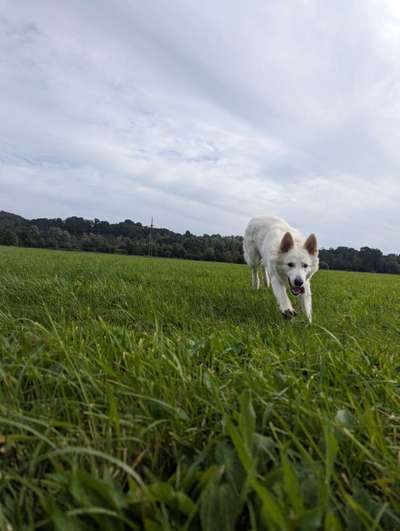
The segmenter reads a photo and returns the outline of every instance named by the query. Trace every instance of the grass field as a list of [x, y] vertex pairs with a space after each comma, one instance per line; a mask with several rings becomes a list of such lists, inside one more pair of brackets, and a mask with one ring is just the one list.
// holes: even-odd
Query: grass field
[[251, 292], [249, 272], [245, 266], [105, 255], [56, 252], [1, 247], [0, 260], [0, 529], [114, 530], [131, 529], [199, 529], [221, 531], [233, 529], [309, 530], [400, 530], [400, 277], [321, 271], [313, 279], [314, 323], [310, 326], [301, 315], [289, 323], [281, 318], [270, 291]]

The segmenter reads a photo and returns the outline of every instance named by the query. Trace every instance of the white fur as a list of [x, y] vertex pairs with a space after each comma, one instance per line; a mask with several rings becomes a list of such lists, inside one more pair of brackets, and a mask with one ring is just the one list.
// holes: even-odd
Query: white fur
[[[271, 286], [281, 312], [287, 318], [293, 317], [295, 313], [287, 293], [288, 286], [294, 294], [299, 294], [302, 309], [311, 323], [312, 317], [312, 297], [310, 283], [311, 277], [317, 272], [319, 263], [317, 248], [313, 255], [305, 248], [306, 240], [300, 232], [289, 225], [283, 219], [276, 217], [252, 218], [246, 228], [243, 245], [245, 260], [252, 270], [252, 287], [259, 290], [260, 284], [259, 272], [261, 272], [265, 287]], [[281, 246], [284, 235], [289, 232], [292, 237], [293, 241], [289, 249], [283, 252]], [[302, 286], [296, 288], [295, 281], [298, 283], [303, 282]]]

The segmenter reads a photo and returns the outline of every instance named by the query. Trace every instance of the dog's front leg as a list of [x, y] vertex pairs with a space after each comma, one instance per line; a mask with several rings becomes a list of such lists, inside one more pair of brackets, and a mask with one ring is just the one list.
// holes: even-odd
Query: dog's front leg
[[307, 280], [304, 286], [304, 293], [300, 295], [301, 301], [301, 307], [303, 311], [306, 315], [310, 323], [312, 322], [312, 297], [311, 288], [309, 280]]
[[280, 310], [284, 318], [289, 319], [293, 317], [296, 313], [293, 308], [289, 298], [287, 294], [285, 286], [282, 283], [275, 275], [272, 275], [271, 282], [272, 289], [278, 304]]

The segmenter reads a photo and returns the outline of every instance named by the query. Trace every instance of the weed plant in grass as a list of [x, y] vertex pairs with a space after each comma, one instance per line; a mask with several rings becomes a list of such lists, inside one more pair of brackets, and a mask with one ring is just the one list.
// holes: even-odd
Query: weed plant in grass
[[314, 323], [310, 326], [301, 315], [289, 323], [282, 320], [270, 291], [251, 292], [249, 272], [245, 266], [0, 247], [0, 529], [113, 530], [259, 530], [400, 530], [400, 355], [400, 277], [323, 271], [313, 277]]

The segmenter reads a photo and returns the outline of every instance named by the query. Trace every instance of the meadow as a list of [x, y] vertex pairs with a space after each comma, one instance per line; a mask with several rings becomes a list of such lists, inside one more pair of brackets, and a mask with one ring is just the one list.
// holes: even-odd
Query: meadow
[[247, 266], [189, 261], [0, 247], [0, 529], [11, 530], [184, 530], [395, 530], [400, 527], [400, 276], [321, 271], [313, 278], [314, 322], [310, 326], [301, 314], [291, 321], [282, 320], [270, 291], [252, 292]]

